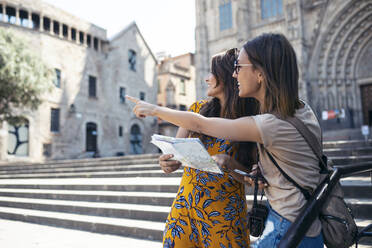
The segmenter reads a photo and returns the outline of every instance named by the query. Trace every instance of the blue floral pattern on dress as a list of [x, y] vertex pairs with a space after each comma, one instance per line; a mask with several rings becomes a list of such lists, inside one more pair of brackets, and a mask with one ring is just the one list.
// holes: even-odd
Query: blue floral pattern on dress
[[[180, 187], [167, 220], [164, 232], [163, 247], [168, 248], [202, 247], [206, 248], [211, 247], [231, 248], [235, 247], [244, 248], [249, 247], [249, 233], [247, 229], [247, 221], [246, 217], [247, 211], [244, 186], [226, 173], [222, 174], [211, 173], [195, 169], [188, 167], [184, 167], [184, 171]], [[227, 154], [234, 157], [236, 153], [234, 146], [231, 146], [230, 142], [223, 139], [207, 138], [204, 144], [206, 148], [211, 155], [220, 154]], [[198, 112], [202, 104], [198, 103], [192, 106], [190, 111]]]

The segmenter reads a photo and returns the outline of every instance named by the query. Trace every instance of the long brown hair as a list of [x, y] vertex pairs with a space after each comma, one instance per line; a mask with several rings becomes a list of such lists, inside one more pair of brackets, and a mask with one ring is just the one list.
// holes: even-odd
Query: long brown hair
[[299, 75], [296, 56], [294, 49], [284, 35], [280, 34], [266, 33], [268, 34], [263, 34], [244, 44], [244, 49], [247, 54], [250, 61], [253, 65], [253, 69], [259, 69], [263, 75], [266, 88], [264, 103], [260, 110], [264, 113], [276, 112], [284, 118], [294, 115], [295, 111], [301, 106], [298, 93], [298, 85]]
[[[221, 106], [219, 98], [214, 97], [202, 106], [200, 110], [200, 114], [207, 117], [220, 117], [229, 119], [233, 119], [258, 114], [259, 109], [259, 105], [258, 101], [252, 98], [239, 98], [237, 84], [237, 80], [232, 77], [234, 68], [234, 64], [237, 54], [237, 49], [234, 48], [226, 51], [226, 52], [213, 56], [211, 64], [211, 72], [217, 80], [216, 87], [220, 84], [223, 84], [224, 95], [225, 99], [225, 106]], [[256, 163], [256, 144], [252, 142], [233, 142], [230, 144], [238, 146], [236, 159], [245, 166], [250, 168], [252, 164]], [[210, 137], [203, 134], [197, 134], [203, 143]], [[197, 133], [193, 133], [194, 136]]]

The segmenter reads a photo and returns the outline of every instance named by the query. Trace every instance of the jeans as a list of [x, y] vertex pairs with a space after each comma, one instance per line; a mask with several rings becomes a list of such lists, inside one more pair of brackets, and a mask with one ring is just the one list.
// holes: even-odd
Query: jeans
[[[284, 218], [276, 212], [269, 206], [269, 213], [265, 224], [265, 228], [262, 235], [255, 243], [250, 246], [253, 248], [272, 248], [276, 247], [289, 228], [292, 223], [288, 220]], [[322, 233], [320, 232], [319, 236], [313, 237], [304, 237], [298, 248], [324, 248]]]

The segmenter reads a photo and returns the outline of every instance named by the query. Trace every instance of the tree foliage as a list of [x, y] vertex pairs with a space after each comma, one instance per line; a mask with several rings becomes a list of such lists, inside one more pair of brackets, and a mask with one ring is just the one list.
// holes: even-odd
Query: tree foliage
[[18, 109], [28, 109], [35, 110], [42, 102], [42, 95], [43, 93], [51, 90], [53, 86], [52, 81], [55, 75], [53, 71], [46, 66], [42, 61], [40, 57], [33, 53], [29, 47], [17, 36], [9, 31], [0, 28], [0, 123], [6, 121], [13, 125], [22, 123], [26, 118], [15, 113], [19, 113]]

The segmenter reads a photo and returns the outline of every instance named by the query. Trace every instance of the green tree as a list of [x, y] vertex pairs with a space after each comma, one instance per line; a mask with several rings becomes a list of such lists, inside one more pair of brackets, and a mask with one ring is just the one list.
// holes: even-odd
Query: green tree
[[54, 71], [48, 68], [36, 54], [33, 54], [31, 50], [20, 38], [9, 31], [0, 28], [0, 126], [3, 121], [7, 121], [9, 124], [16, 125], [22, 124], [26, 118], [21, 115], [17, 115], [15, 109], [28, 109], [35, 110], [42, 102], [42, 94], [51, 90], [53, 86], [52, 82], [55, 75]]

